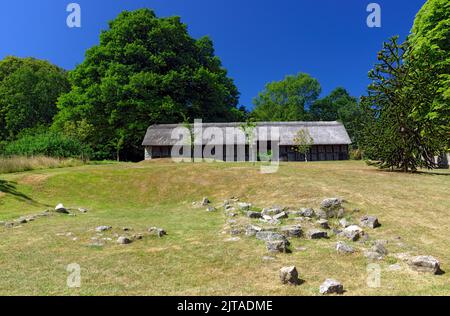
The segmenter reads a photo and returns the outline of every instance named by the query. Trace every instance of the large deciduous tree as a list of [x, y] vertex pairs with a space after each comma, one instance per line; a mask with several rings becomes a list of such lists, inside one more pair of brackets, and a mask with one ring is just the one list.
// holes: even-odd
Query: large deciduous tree
[[38, 126], [48, 126], [57, 112], [56, 102], [60, 95], [69, 91], [70, 87], [67, 77], [67, 73], [62, 69], [45, 61], [32, 58], [21, 58], [10, 56], [0, 62], [0, 141], [14, 140], [22, 130], [34, 128]]
[[410, 50], [407, 55], [407, 59], [413, 71], [415, 78], [411, 83], [411, 87], [415, 92], [415, 106], [413, 110], [413, 115], [416, 120], [423, 122], [432, 122], [434, 128], [422, 131], [430, 138], [437, 138], [450, 149], [450, 2], [447, 0], [428, 0], [417, 14], [409, 39], [410, 45]]
[[71, 72], [69, 77], [73, 87], [69, 93], [61, 97], [58, 105], [61, 110], [55, 122], [55, 128], [65, 130], [67, 125], [72, 127], [80, 122], [93, 127], [87, 139], [92, 145], [96, 153], [96, 158], [107, 158], [121, 156], [127, 159], [135, 159], [141, 156], [141, 142], [148, 126], [155, 123], [177, 123], [182, 121], [183, 117], [200, 118], [206, 121], [229, 121], [239, 119], [242, 112], [236, 108], [238, 100], [238, 92], [232, 80], [228, 76], [219, 59], [215, 56], [212, 41], [206, 37], [196, 40], [188, 34], [186, 25], [181, 22], [179, 17], [158, 18], [150, 9], [142, 9], [130, 12], [125, 11], [109, 24], [109, 28], [100, 35], [100, 44], [88, 50], [84, 61]]
[[363, 124], [363, 113], [356, 98], [352, 97], [345, 88], [340, 87], [335, 89], [327, 96], [314, 102], [310, 108], [311, 119], [318, 121], [339, 121], [344, 124], [354, 145], [357, 146], [359, 142], [361, 127]]
[[307, 111], [309, 107], [318, 97], [321, 91], [321, 87], [318, 81], [307, 74], [303, 73], [296, 75], [292, 75], [286, 76], [282, 81], [268, 83], [265, 88], [254, 100], [255, 107], [252, 115], [255, 120], [262, 121], [299, 121], [306, 120], [310, 117]]

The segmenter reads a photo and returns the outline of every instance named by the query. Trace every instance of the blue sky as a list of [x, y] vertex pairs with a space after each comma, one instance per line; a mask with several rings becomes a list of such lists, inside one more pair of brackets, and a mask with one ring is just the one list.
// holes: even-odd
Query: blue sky
[[[356, 96], [364, 94], [368, 82], [366, 73], [372, 68], [383, 41], [396, 34], [404, 38], [409, 33], [415, 15], [426, 0], [207, 0], [41, 0], [37, 1], [23, 0], [3, 0], [0, 13], [0, 58], [10, 55], [29, 56], [48, 60], [66, 69], [72, 69], [83, 60], [85, 50], [98, 43], [99, 34], [120, 11], [146, 7], [154, 9], [158, 16], [179, 15], [188, 26], [190, 34], [197, 38], [207, 34], [212, 38], [218, 55], [234, 80], [241, 94], [240, 104], [252, 108], [252, 100], [267, 82], [281, 79], [286, 75], [305, 71], [320, 81], [324, 96], [337, 86], [343, 86]], [[82, 11], [82, 26], [79, 30], [66, 27], [66, 7], [71, 1], [80, 4]], [[380, 3], [382, 11], [382, 28], [368, 28], [366, 24], [367, 13], [366, 8], [370, 2]]]

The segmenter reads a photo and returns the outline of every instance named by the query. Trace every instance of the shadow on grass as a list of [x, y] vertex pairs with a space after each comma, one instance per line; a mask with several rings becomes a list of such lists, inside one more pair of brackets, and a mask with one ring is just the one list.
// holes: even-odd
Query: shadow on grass
[[43, 204], [36, 201], [30, 197], [23, 193], [18, 191], [15, 182], [5, 181], [7, 180], [0, 179], [0, 192], [11, 195], [17, 199], [21, 201], [27, 202], [31, 204], [37, 205], [41, 205], [48, 206]]

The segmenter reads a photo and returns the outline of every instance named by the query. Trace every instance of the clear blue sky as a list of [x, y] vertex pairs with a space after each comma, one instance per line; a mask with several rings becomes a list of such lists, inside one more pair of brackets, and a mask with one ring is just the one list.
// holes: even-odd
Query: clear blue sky
[[[100, 31], [107, 28], [107, 22], [115, 17], [121, 11], [146, 7], [154, 9], [158, 16], [179, 15], [188, 26], [190, 34], [197, 38], [207, 34], [212, 38], [218, 55], [234, 80], [241, 94], [240, 104], [252, 108], [252, 100], [267, 82], [281, 79], [287, 74], [305, 72], [320, 80], [324, 96], [337, 86], [343, 86], [356, 96], [363, 94], [368, 83], [367, 74], [376, 60], [376, 54], [380, 49], [383, 41], [396, 34], [404, 38], [409, 33], [415, 15], [426, 0], [208, 0], [32, 0], [3, 0], [0, 9], [0, 58], [10, 55], [31, 56], [48, 60], [66, 69], [72, 69], [83, 60], [85, 50], [98, 43]], [[71, 2], [80, 3], [82, 10], [82, 29], [69, 29], [66, 25], [66, 6]], [[382, 27], [378, 29], [366, 27], [366, 6], [371, 2], [380, 3], [382, 10]]]

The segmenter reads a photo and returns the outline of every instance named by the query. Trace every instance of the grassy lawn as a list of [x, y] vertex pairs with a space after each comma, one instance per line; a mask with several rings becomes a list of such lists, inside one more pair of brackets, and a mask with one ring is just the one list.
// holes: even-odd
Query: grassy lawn
[[[274, 174], [261, 174], [258, 167], [246, 164], [207, 163], [203, 164], [176, 164], [165, 160], [134, 164], [90, 165], [58, 169], [39, 170], [0, 176], [0, 215], [0, 221], [9, 221], [24, 215], [37, 213], [61, 203], [68, 207], [86, 207], [90, 212], [76, 216], [54, 215], [14, 228], [0, 227], [0, 295], [208, 295], [317, 295], [320, 284], [327, 278], [335, 278], [343, 283], [348, 295], [450, 295], [450, 172], [410, 174], [383, 172], [356, 162], [286, 163]], [[338, 255], [334, 248], [338, 237], [322, 240], [292, 239], [292, 253], [276, 255], [276, 260], [263, 262], [262, 257], [267, 255], [264, 243], [252, 237], [241, 236], [241, 241], [225, 242], [230, 236], [222, 233], [227, 219], [222, 211], [206, 212], [204, 208], [193, 208], [192, 202], [201, 200], [205, 195], [218, 207], [225, 199], [235, 196], [258, 207], [281, 205], [295, 208], [317, 207], [323, 198], [338, 196], [345, 198], [347, 210], [360, 209], [354, 219], [366, 214], [376, 215], [382, 224], [380, 228], [368, 231], [370, 238], [388, 240], [389, 255], [381, 263], [381, 288], [369, 288], [366, 284], [368, 262], [361, 250], [367, 246], [358, 242], [353, 244], [359, 251], [352, 255]], [[405, 263], [395, 258], [393, 254], [406, 252], [415, 255], [431, 255], [440, 260], [442, 269], [448, 273], [441, 275], [422, 274], [410, 270]], [[143, 232], [150, 226], [163, 227], [169, 234], [163, 238], [146, 237], [129, 245], [117, 245], [115, 234], [125, 235], [121, 227], [133, 227], [131, 234]], [[278, 270], [285, 265], [296, 265], [304, 284], [296, 287], [284, 286], [279, 281]], [[68, 289], [66, 265], [77, 262], [81, 267], [81, 288]], [[102, 247], [89, 246], [95, 237], [113, 239]], [[97, 237], [95, 227], [109, 224], [114, 230]], [[388, 265], [400, 263], [401, 271], [388, 271]], [[296, 251], [301, 246], [307, 250]]]

